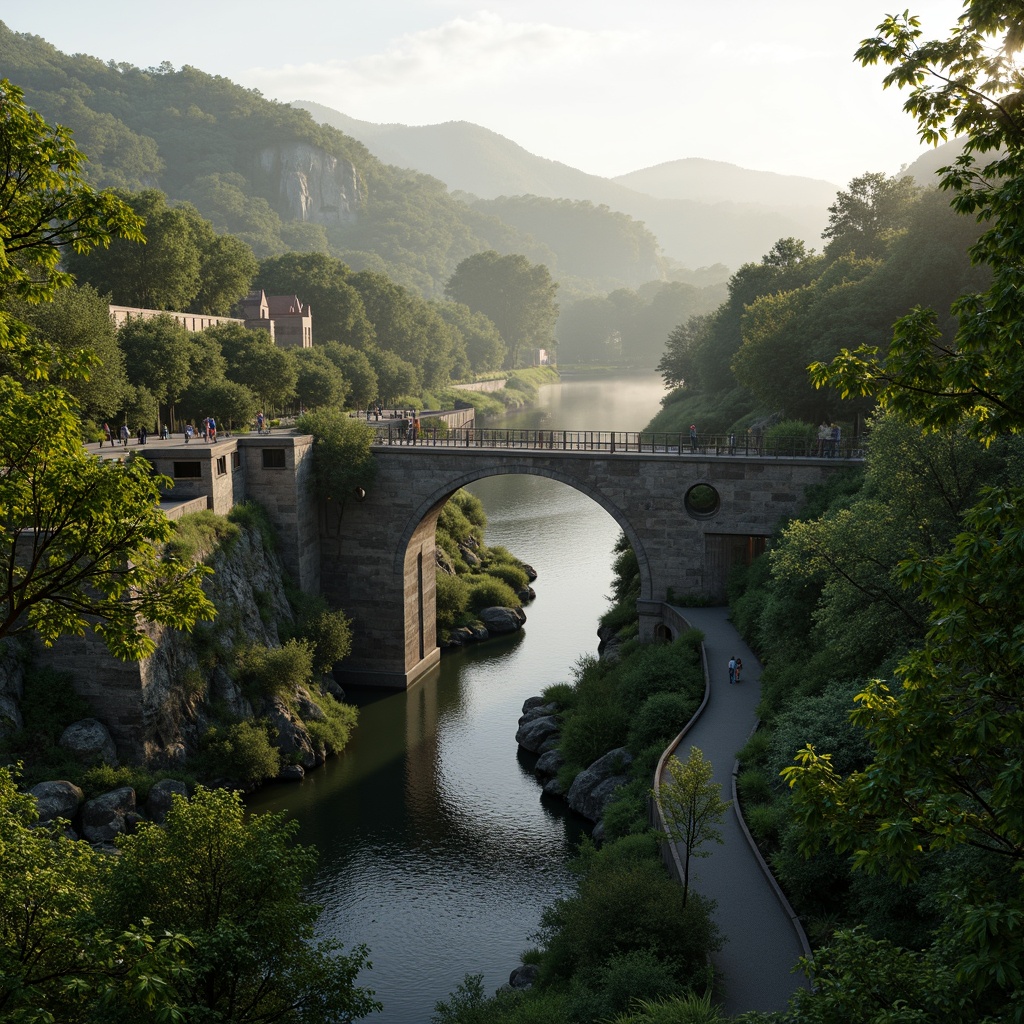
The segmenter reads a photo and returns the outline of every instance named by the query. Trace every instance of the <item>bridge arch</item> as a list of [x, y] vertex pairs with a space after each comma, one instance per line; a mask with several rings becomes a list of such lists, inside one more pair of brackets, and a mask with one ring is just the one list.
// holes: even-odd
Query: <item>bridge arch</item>
[[[376, 450], [378, 474], [359, 501], [346, 501], [343, 508], [321, 509], [319, 545], [320, 585], [328, 599], [347, 610], [353, 620], [353, 653], [340, 668], [348, 682], [403, 688], [435, 667], [441, 656], [436, 644], [436, 548], [434, 532], [441, 506], [458, 488], [488, 477], [517, 474], [546, 477], [586, 495], [611, 516], [636, 551], [642, 589], [637, 603], [641, 640], [655, 640], [657, 625], [669, 616], [666, 603], [692, 595], [721, 600], [730, 563], [763, 548], [780, 518], [794, 514], [802, 503], [805, 487], [848, 465], [843, 460], [656, 452], [544, 450], [396, 445]], [[700, 484], [712, 489], [716, 497], [711, 506], [689, 510], [684, 497]]]
[[573, 488], [591, 499], [609, 514], [626, 536], [632, 546], [638, 561], [641, 580], [641, 598], [650, 598], [651, 576], [648, 555], [641, 539], [622, 510], [602, 492], [581, 482], [578, 478], [549, 467], [535, 466], [503, 466], [467, 472], [439, 486], [431, 493], [425, 496], [417, 508], [413, 509], [397, 543], [394, 567], [396, 572], [401, 571], [409, 545], [420, 526], [432, 514], [434, 523], [444, 504], [457, 490], [479, 480], [502, 475], [531, 475], [550, 479]]

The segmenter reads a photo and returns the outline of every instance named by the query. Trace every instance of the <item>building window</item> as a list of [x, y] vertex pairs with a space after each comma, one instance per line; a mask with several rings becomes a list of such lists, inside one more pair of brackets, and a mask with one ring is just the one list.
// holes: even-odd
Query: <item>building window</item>
[[264, 469], [286, 469], [285, 452], [284, 448], [272, 448], [270, 449], [262, 449], [262, 464]]
[[202, 479], [202, 474], [201, 463], [197, 461], [181, 462], [176, 462], [173, 464], [174, 470], [173, 474], [176, 479]]
[[216, 471], [218, 476], [222, 476], [226, 474], [227, 470], [226, 460], [226, 456], [217, 457], [216, 466]]
[[236, 471], [241, 470], [241, 456], [239, 451], [236, 450], [231, 453], [232, 465], [232, 469]]

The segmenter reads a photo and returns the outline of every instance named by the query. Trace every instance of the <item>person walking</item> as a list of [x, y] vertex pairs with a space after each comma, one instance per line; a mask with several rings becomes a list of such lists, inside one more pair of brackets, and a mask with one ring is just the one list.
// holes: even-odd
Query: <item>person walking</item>
[[261, 435], [264, 431], [264, 426], [265, 420], [264, 415], [262, 411], [259, 411], [256, 418], [257, 433]]
[[[103, 427], [103, 433], [106, 440], [108, 444], [112, 447], [112, 436], [110, 428], [107, 422], [104, 422]], [[102, 438], [100, 442], [100, 448], [103, 444]]]
[[729, 661], [728, 664], [729, 684], [733, 684], [736, 680], [736, 673], [737, 661], [734, 655]]
[[123, 423], [120, 429], [120, 438], [123, 446], [127, 447], [129, 442], [130, 432], [126, 423]]
[[184, 439], [186, 444], [188, 444], [194, 435], [194, 429], [192, 423], [187, 423], [184, 429]]
[[691, 451], [695, 453], [697, 451], [698, 439], [697, 429], [695, 424], [691, 424], [689, 428], [689, 438]]
[[418, 414], [414, 414], [412, 421], [412, 442], [413, 444], [417, 443], [419, 437], [421, 424]]
[[741, 680], [742, 662], [741, 658], [737, 657], [735, 660], [735, 666], [734, 677], [735, 683], [739, 684]]

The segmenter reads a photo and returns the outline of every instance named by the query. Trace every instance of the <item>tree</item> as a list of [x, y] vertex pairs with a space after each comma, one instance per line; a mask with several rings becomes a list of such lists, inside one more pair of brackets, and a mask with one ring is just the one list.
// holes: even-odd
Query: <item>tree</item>
[[185, 1018], [248, 1022], [350, 1022], [381, 1008], [370, 991], [355, 986], [357, 973], [368, 964], [366, 947], [358, 946], [343, 956], [337, 943], [313, 938], [320, 907], [304, 900], [303, 889], [315, 869], [316, 849], [293, 842], [298, 823], [285, 821], [285, 814], [247, 815], [238, 793], [199, 788], [191, 800], [175, 795], [164, 827], [147, 823], [121, 842], [121, 854], [111, 867], [106, 912], [115, 924], [133, 920], [141, 911], [157, 926], [187, 935], [190, 945], [184, 958], [189, 971], [179, 983], [179, 1004]]
[[500, 334], [492, 322], [483, 314], [475, 313], [462, 303], [451, 302], [435, 303], [441, 318], [451, 327], [458, 331], [461, 336], [463, 349], [469, 364], [470, 372], [475, 373], [501, 368], [505, 355], [505, 346]]
[[4, 78], [0, 82], [0, 164], [5, 170], [0, 186], [0, 283], [2, 290], [36, 302], [51, 298], [56, 290], [71, 283], [70, 273], [60, 269], [61, 258], [72, 251], [79, 254], [110, 245], [115, 238], [140, 241], [142, 222], [135, 212], [111, 191], [97, 192], [85, 183], [82, 166], [84, 159], [64, 127], [49, 125], [25, 105], [22, 91]]
[[693, 745], [685, 763], [673, 756], [668, 759], [666, 766], [670, 779], [662, 784], [656, 796], [663, 814], [666, 837], [683, 846], [683, 902], [685, 906], [688, 896], [690, 861], [692, 857], [703, 857], [709, 854], [700, 848], [708, 841], [723, 842], [718, 826], [731, 802], [720, 799], [721, 786], [713, 780], [713, 768], [710, 762], [706, 761], [701, 750]]
[[17, 791], [16, 778], [10, 768], [0, 766], [0, 1015], [4, 1020], [43, 1024], [55, 1020], [76, 1024], [99, 1020], [160, 1019], [161, 1013], [174, 1006], [177, 996], [176, 985], [183, 975], [181, 958], [189, 943], [181, 935], [154, 934], [135, 917], [122, 929], [108, 928], [96, 918], [96, 896], [103, 874], [103, 858], [87, 843], [67, 837], [60, 823], [39, 824], [35, 798]]
[[[214, 609], [200, 587], [207, 568], [162, 560], [157, 547], [169, 538], [173, 528], [159, 507], [159, 483], [144, 460], [106, 461], [89, 455], [81, 445], [77, 408], [63, 382], [86, 369], [94, 356], [57, 359], [50, 348], [31, 341], [25, 325], [0, 312], [0, 355], [5, 369], [0, 382], [0, 637], [34, 631], [49, 645], [62, 634], [95, 631], [117, 657], [134, 658], [148, 654], [155, 644], [145, 632], [146, 620], [188, 630], [198, 618], [212, 618]], [[115, 195], [92, 192], [80, 179], [81, 157], [62, 128], [52, 129], [24, 107], [19, 90], [0, 81], [0, 151], [9, 162], [0, 193], [4, 229], [0, 232], [0, 292], [43, 303], [71, 280], [58, 267], [61, 250], [71, 246], [81, 253], [109, 243], [116, 234], [137, 239], [139, 220]]]
[[226, 361], [226, 376], [230, 380], [243, 385], [256, 395], [265, 410], [286, 405], [294, 397], [298, 376], [298, 368], [294, 353], [287, 349], [278, 348], [265, 331], [245, 328], [237, 324], [224, 324], [208, 328], [199, 335], [200, 344], [209, 343], [218, 345]]
[[366, 353], [377, 379], [378, 385], [377, 396], [383, 404], [392, 404], [402, 397], [415, 394], [420, 390], [421, 380], [415, 366], [394, 353], [372, 345]]
[[88, 285], [60, 289], [48, 303], [36, 304], [20, 301], [8, 303], [9, 311], [32, 329], [41, 342], [51, 346], [66, 359], [73, 358], [77, 352], [88, 348], [97, 359], [82, 376], [67, 379], [64, 384], [77, 402], [83, 416], [100, 421], [112, 417], [124, 407], [128, 384], [122, 352], [118, 344], [116, 330], [110, 317], [108, 300]]
[[367, 408], [378, 396], [378, 383], [376, 374], [366, 353], [348, 345], [343, 345], [337, 342], [331, 342], [318, 347], [341, 372], [342, 376], [350, 390], [349, 397], [353, 408], [360, 409]]
[[533, 265], [522, 255], [501, 255], [491, 250], [467, 258], [459, 264], [445, 286], [446, 296], [488, 316], [501, 334], [507, 349], [505, 369], [517, 368], [521, 350], [525, 347], [554, 347], [553, 331], [558, 312], [555, 296], [558, 285], [552, 281], [547, 266]]
[[[807, 747], [787, 772], [808, 848], [826, 840], [853, 855], [853, 866], [868, 871], [886, 870], [899, 879], [915, 878], [924, 859], [942, 850], [972, 855], [970, 873], [955, 883], [948, 904], [945, 940], [962, 985], [1016, 1022], [1024, 1019], [1020, 949], [1024, 939], [1024, 783], [1020, 624], [1024, 522], [1024, 489], [1006, 486], [984, 492], [946, 554], [908, 558], [899, 569], [905, 586], [918, 588], [928, 609], [928, 629], [922, 645], [900, 660], [893, 683], [875, 679], [860, 696], [853, 717], [872, 743], [873, 759], [863, 770], [840, 777], [827, 756]], [[896, 322], [887, 354], [866, 346], [811, 369], [815, 380], [858, 395], [874, 395], [885, 409], [926, 431], [961, 429], [984, 443], [1024, 430], [1024, 363], [1019, 340], [1024, 329], [1024, 297], [1018, 284], [1024, 249], [1019, 195], [1024, 184], [1024, 111], [1017, 55], [1024, 40], [1017, 3], [970, 0], [949, 39], [923, 40], [919, 20], [906, 14], [886, 19], [856, 53], [863, 64], [888, 63], [886, 82], [910, 89], [905, 107], [918, 121], [920, 137], [933, 144], [952, 132], [966, 139], [961, 156], [941, 174], [955, 210], [987, 225], [971, 252], [974, 261], [990, 269], [992, 284], [985, 292], [962, 296], [951, 307], [959, 327], [952, 342], [944, 341], [935, 311], [916, 308]]]
[[192, 350], [196, 343], [195, 336], [168, 314], [148, 319], [133, 318], [123, 323], [118, 332], [118, 340], [123, 353], [130, 383], [143, 388], [156, 397], [159, 403], [168, 407], [168, 418], [173, 425], [175, 418], [175, 405], [190, 385], [193, 358]]
[[119, 193], [124, 202], [131, 207], [144, 223], [145, 239], [123, 239], [115, 241], [105, 250], [70, 254], [67, 262], [69, 269], [79, 280], [90, 284], [100, 292], [110, 294], [115, 304], [159, 310], [186, 310], [200, 290], [201, 253], [192, 234], [188, 215], [183, 210], [168, 207], [164, 194], [154, 189], [148, 189], [137, 193]]
[[697, 368], [693, 354], [697, 346], [703, 339], [709, 328], [709, 316], [692, 316], [684, 323], [678, 325], [669, 334], [664, 353], [656, 368], [661, 374], [667, 388], [686, 387], [699, 390], [700, 384]]
[[825, 252], [832, 258], [851, 253], [861, 258], [881, 258], [893, 240], [906, 230], [912, 210], [920, 190], [912, 178], [889, 177], [881, 172], [864, 174], [851, 180], [848, 191], [840, 191], [834, 204], [829, 207], [829, 222], [821, 236], [830, 241]]
[[297, 367], [296, 395], [301, 405], [306, 408], [314, 408], [322, 406], [343, 407], [348, 390], [346, 383], [339, 369], [318, 347], [314, 349], [298, 349], [294, 351]]
[[358, 487], [367, 487], [375, 477], [376, 468], [371, 450], [374, 431], [365, 424], [346, 415], [336, 408], [326, 408], [313, 412], [309, 412], [300, 417], [296, 424], [297, 430], [314, 436], [312, 487], [313, 494], [317, 499], [333, 503], [340, 511]]

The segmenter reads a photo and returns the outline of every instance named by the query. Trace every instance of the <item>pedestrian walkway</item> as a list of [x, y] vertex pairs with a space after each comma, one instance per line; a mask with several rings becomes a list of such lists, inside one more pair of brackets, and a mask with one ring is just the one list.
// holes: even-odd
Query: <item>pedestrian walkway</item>
[[[802, 929], [744, 832], [734, 805], [721, 824], [723, 844], [707, 843], [708, 856], [690, 861], [690, 887], [718, 903], [713, 916], [723, 938], [723, 949], [712, 958], [721, 983], [720, 1000], [724, 1013], [731, 1015], [753, 1010], [776, 1011], [785, 1009], [793, 992], [807, 981], [801, 972], [793, 973], [798, 957], [809, 953]], [[711, 694], [702, 714], [680, 740], [676, 756], [685, 761], [691, 746], [699, 747], [714, 769], [714, 778], [722, 785], [723, 798], [733, 798], [732, 779], [735, 757], [755, 725], [760, 691], [760, 664], [728, 620], [728, 608], [678, 608], [680, 615], [704, 633]], [[737, 655], [744, 663], [740, 684], [730, 685], [727, 661]]]

